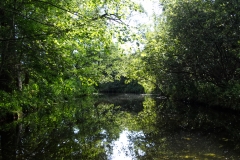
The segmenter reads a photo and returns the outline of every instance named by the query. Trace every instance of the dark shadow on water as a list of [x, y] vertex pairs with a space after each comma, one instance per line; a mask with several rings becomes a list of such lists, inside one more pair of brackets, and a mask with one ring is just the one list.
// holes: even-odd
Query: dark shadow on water
[[[142, 145], [147, 146], [146, 153], [144, 156], [140, 156], [139, 159], [148, 159], [153, 157], [163, 159], [233, 159], [240, 159], [240, 144], [239, 146], [240, 138], [239, 115], [225, 112], [221, 110], [218, 112], [214, 109], [198, 106], [189, 106], [185, 104], [171, 102], [167, 101], [166, 104], [159, 104], [157, 111], [158, 114], [155, 126], [157, 130], [145, 134]], [[137, 137], [135, 143], [141, 140], [141, 137]]]

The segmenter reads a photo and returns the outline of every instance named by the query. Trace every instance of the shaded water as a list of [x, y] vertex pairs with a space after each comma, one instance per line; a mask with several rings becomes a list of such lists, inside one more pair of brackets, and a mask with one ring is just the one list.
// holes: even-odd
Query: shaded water
[[240, 132], [239, 117], [238, 113], [208, 108], [203, 106], [190, 106], [159, 99], [153, 96], [135, 95], [113, 95], [111, 96], [103, 95], [99, 97], [88, 97], [84, 99], [79, 99], [71, 102], [54, 105], [50, 108], [41, 110], [38, 112], [30, 115], [17, 122], [7, 124], [0, 126], [1, 145], [0, 159], [6, 160], [15, 159], [32, 159], [36, 160], [51, 159], [81, 159], [86, 160], [90, 159], [97, 160], [134, 160], [143, 159], [147, 160], [156, 159], [193, 159], [197, 160], [204, 159], [208, 160], [215, 159], [240, 159]]

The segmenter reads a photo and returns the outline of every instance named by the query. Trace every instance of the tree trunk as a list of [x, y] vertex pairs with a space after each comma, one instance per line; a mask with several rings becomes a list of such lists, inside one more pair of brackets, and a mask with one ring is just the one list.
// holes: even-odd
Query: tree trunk
[[[18, 51], [16, 37], [17, 36], [16, 29], [17, 25], [16, 24], [16, 7], [17, 2], [16, 0], [12, 0], [12, 3], [8, 4], [3, 2], [2, 3], [3, 8], [0, 8], [0, 14], [1, 23], [0, 28], [1, 32], [2, 32], [0, 36], [3, 40], [1, 46], [1, 50], [0, 73], [0, 90], [2, 90], [10, 93], [11, 92], [15, 89], [22, 90], [21, 66], [21, 64], [19, 61], [18, 55]], [[13, 11], [5, 11], [4, 8], [12, 8]], [[11, 7], [6, 7], [9, 6]]]

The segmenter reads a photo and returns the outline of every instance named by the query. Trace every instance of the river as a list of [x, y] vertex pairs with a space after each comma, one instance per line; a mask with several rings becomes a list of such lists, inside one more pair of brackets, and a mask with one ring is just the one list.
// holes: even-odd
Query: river
[[74, 160], [151, 160], [155, 159], [178, 160], [183, 159], [202, 160], [207, 160], [240, 159], [240, 136], [239, 113], [232, 111], [195, 105], [185, 104], [165, 100], [153, 95], [114, 94], [116, 95], [97, 95], [54, 104], [50, 107], [42, 109], [23, 118], [14, 122], [3, 124], [0, 127], [1, 144], [0, 149], [0, 159], [5, 160], [10, 160], [14, 159], [18, 160], [57, 160], [59, 159]]

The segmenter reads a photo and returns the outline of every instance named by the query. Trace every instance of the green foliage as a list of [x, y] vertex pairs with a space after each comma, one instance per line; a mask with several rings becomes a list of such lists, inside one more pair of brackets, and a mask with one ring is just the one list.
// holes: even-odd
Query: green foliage
[[[240, 75], [239, 70], [240, 65], [239, 60], [240, 47], [239, 42], [239, 25], [240, 19], [239, 5], [237, 1], [207, 1], [195, 0], [191, 1], [183, 0], [172, 0], [168, 1], [162, 1], [163, 13], [158, 17], [154, 32], [147, 34], [148, 42], [144, 51], [145, 55], [142, 59], [145, 66], [145, 71], [156, 78], [156, 82], [164, 93], [171, 96], [175, 99], [183, 99], [195, 101], [200, 101], [217, 105], [231, 106], [238, 103], [239, 99], [238, 91], [234, 90], [233, 86], [237, 87], [240, 84], [238, 80]], [[229, 100], [230, 97], [235, 100]]]
[[135, 80], [133, 80], [128, 83], [125, 82], [127, 82], [127, 78], [123, 77], [121, 77], [120, 80], [116, 80], [112, 82], [104, 83], [99, 84], [97, 88], [100, 93], [144, 93], [144, 88]]
[[84, 95], [92, 93], [95, 89], [91, 87], [101, 81], [108, 80], [108, 76], [112, 72], [106, 68], [110, 63], [103, 60], [117, 50], [112, 42], [113, 38], [118, 38], [118, 33], [127, 31], [126, 25], [121, 21], [128, 16], [132, 9], [137, 10], [142, 9], [131, 0], [127, 1], [118, 0], [110, 1], [94, 0], [86, 1], [68, 0], [64, 1], [58, 0], [43, 1], [39, 0], [24, 0], [22, 1], [1, 1], [0, 6], [0, 91], [8, 93], [11, 96], [18, 95], [20, 101], [12, 102], [3, 101], [1, 107], [7, 107], [9, 102], [14, 106], [24, 105], [35, 106], [35, 98], [44, 99], [45, 102], [61, 100], [66, 97]]
[[115, 79], [121, 79], [121, 76], [125, 77], [128, 79], [127, 82], [132, 80], [136, 82], [144, 88], [144, 92], [147, 93], [151, 93], [155, 90], [159, 89], [157, 83], [156, 85], [156, 81], [155, 76], [151, 75], [151, 73], [145, 71], [144, 69], [146, 62], [143, 62], [141, 59], [143, 55], [140, 55], [139, 52], [137, 52], [133, 54], [124, 54], [120, 57], [118, 61], [116, 61], [114, 65], [117, 71], [115, 74]]

